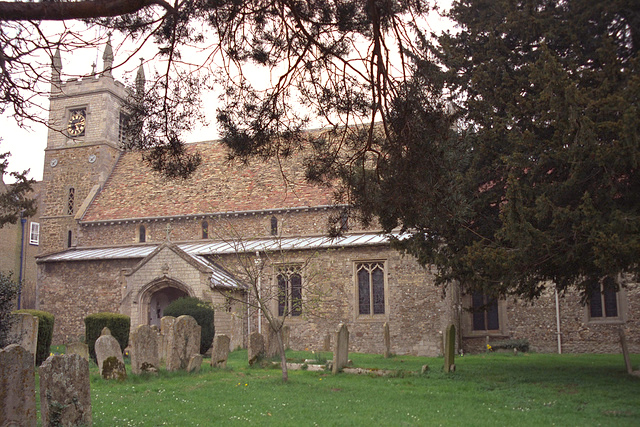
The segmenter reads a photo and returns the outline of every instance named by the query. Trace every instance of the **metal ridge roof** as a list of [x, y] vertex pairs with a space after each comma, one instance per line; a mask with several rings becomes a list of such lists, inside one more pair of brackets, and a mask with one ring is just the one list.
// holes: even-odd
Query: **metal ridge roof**
[[[178, 243], [175, 245], [191, 256], [197, 256], [202, 263], [201, 255], [208, 255], [238, 253], [246, 253], [260, 251], [320, 249], [356, 246], [367, 246], [385, 244], [389, 242], [389, 235], [383, 235], [375, 233], [362, 233], [333, 238], [326, 236], [295, 237], [253, 239], [238, 241], [231, 240], [225, 241], [213, 241]], [[141, 259], [152, 253], [161, 243], [155, 245], [90, 248], [76, 248], [44, 256], [38, 258], [38, 262], [88, 261], [93, 260], [124, 259]], [[400, 234], [393, 233], [393, 237], [400, 237]]]

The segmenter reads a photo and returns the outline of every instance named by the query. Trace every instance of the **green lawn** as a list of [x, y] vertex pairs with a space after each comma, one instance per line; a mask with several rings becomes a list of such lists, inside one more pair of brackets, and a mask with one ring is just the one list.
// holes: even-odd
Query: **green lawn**
[[[378, 355], [350, 354], [354, 366], [397, 370], [395, 376], [353, 375], [291, 370], [289, 383], [282, 384], [279, 369], [248, 368], [245, 350], [231, 353], [228, 369], [213, 369], [206, 363], [199, 374], [161, 372], [158, 376], [131, 376], [124, 382], [105, 381], [98, 376], [96, 367], [92, 366], [91, 388], [94, 426], [164, 425], [179, 426], [238, 425], [248, 423], [255, 425], [337, 425], [341, 426], [358, 425], [593, 425], [640, 425], [640, 379], [626, 375], [621, 355], [487, 354], [456, 358], [456, 372], [448, 375], [442, 372], [443, 359], [401, 356], [385, 359]], [[290, 352], [289, 357], [309, 357], [311, 353]], [[425, 375], [416, 374], [425, 363], [431, 367]], [[640, 355], [634, 355], [631, 359], [636, 369], [640, 363]]]

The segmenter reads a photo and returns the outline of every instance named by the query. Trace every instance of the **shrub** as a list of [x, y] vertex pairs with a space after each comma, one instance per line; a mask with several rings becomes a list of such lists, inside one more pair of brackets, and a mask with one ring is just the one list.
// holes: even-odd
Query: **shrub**
[[491, 347], [493, 350], [508, 349], [516, 349], [521, 352], [527, 352], [529, 349], [529, 345], [528, 340], [524, 339], [512, 339], [508, 340], [498, 341], [491, 343]]
[[23, 309], [13, 312], [16, 313], [26, 313], [36, 317], [39, 319], [38, 328], [37, 347], [36, 354], [36, 365], [38, 366], [47, 359], [50, 353], [50, 348], [52, 340], [54, 323], [54, 315], [50, 313], [42, 311], [29, 309]]
[[201, 328], [201, 334], [200, 353], [203, 354], [207, 352], [211, 345], [215, 334], [214, 323], [214, 309], [210, 303], [199, 299], [195, 297], [184, 297], [174, 301], [162, 311], [165, 316], [170, 316], [177, 317], [181, 315], [189, 315], [193, 317]]
[[95, 349], [95, 342], [100, 336], [102, 330], [105, 326], [110, 330], [112, 335], [118, 342], [122, 351], [128, 346], [130, 327], [130, 320], [129, 316], [116, 313], [108, 313], [104, 312], [90, 315], [84, 318], [85, 326], [85, 336], [91, 357], [96, 360]]
[[3, 348], [10, 343], [8, 341], [12, 323], [11, 312], [15, 307], [17, 295], [18, 295], [19, 287], [18, 283], [13, 280], [11, 273], [7, 274], [0, 272], [0, 348]]

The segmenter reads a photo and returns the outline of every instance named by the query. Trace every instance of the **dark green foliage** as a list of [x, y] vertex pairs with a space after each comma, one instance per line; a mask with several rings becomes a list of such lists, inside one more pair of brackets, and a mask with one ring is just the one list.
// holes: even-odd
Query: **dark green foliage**
[[37, 317], [39, 321], [38, 326], [38, 331], [36, 361], [37, 366], [41, 365], [46, 360], [50, 353], [50, 348], [53, 336], [54, 320], [54, 315], [50, 313], [37, 310], [23, 309], [13, 312], [16, 313], [26, 313], [31, 315]]
[[3, 348], [9, 344], [8, 340], [12, 322], [11, 315], [12, 310], [15, 309], [17, 297], [19, 290], [19, 284], [13, 280], [11, 273], [7, 274], [0, 272], [0, 348]]
[[[461, 282], [467, 292], [476, 290], [495, 296], [514, 294], [530, 299], [538, 297], [548, 282], [554, 284], [560, 292], [573, 287], [586, 294], [593, 284], [614, 282], [621, 273], [639, 273], [637, 258], [640, 248], [640, 58], [640, 12], [637, 0], [598, 2], [583, 0], [563, 2], [532, 0], [523, 2], [472, 0], [455, 2], [451, 14], [461, 31], [440, 37], [437, 48], [424, 41], [420, 48], [435, 55], [444, 66], [442, 72], [416, 51], [412, 79], [397, 95], [386, 128], [392, 130], [376, 145], [382, 155], [342, 174], [348, 193], [368, 219], [376, 216], [387, 232], [399, 226], [411, 236], [397, 244], [423, 263], [437, 265], [437, 283]], [[442, 109], [445, 95], [455, 102], [455, 114], [447, 116]]]
[[184, 297], [174, 301], [165, 308], [163, 312], [164, 316], [169, 316], [178, 317], [182, 315], [188, 315], [194, 318], [199, 326], [201, 326], [201, 336], [200, 351], [203, 355], [211, 346], [215, 334], [214, 323], [214, 309], [210, 303], [199, 299], [195, 297]]
[[89, 348], [90, 355], [94, 360], [96, 359], [95, 350], [95, 342], [100, 337], [102, 329], [106, 326], [111, 332], [111, 334], [118, 342], [122, 351], [128, 346], [130, 327], [130, 317], [122, 314], [104, 312], [89, 315], [84, 319], [85, 325], [85, 331], [86, 343]]
[[[32, 185], [36, 180], [26, 178], [28, 170], [21, 173], [14, 172], [8, 173], [16, 182], [8, 186], [0, 192], [0, 228], [7, 223], [15, 224], [22, 216], [24, 218], [35, 215], [37, 209], [36, 200], [26, 197], [32, 190]], [[7, 152], [0, 155], [0, 178], [3, 178], [8, 167], [8, 158], [11, 154]]]
[[521, 352], [529, 352], [529, 344], [528, 340], [524, 339], [512, 339], [510, 340], [504, 340], [492, 342], [490, 343], [492, 350], [509, 349], [516, 349]]

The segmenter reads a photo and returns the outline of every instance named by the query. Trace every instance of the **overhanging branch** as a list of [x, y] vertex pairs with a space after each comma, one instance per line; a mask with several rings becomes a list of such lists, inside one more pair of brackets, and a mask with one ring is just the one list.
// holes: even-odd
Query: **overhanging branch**
[[103, 1], [57, 2], [16, 2], [0, 1], [0, 21], [21, 21], [25, 20], [40, 21], [58, 21], [74, 19], [86, 19], [118, 16], [133, 13], [154, 5], [161, 6], [170, 13], [174, 13], [175, 9], [170, 4], [163, 0], [109, 0]]

